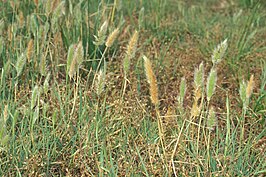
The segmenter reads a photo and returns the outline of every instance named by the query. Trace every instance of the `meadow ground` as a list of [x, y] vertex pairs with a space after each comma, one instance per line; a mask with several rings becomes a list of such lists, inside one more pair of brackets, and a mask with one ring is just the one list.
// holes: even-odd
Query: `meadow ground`
[[263, 0], [137, 0], [97, 0], [93, 1], [79, 0], [32, 0], [2, 0], [0, 4], [0, 120], [0, 176], [266, 176], [266, 131], [265, 127], [266, 111], [266, 4]]

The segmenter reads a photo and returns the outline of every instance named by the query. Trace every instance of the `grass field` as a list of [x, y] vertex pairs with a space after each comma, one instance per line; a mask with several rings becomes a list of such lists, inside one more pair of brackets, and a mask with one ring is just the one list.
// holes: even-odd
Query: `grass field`
[[266, 8], [265, 0], [75, 0], [1, 0], [0, 6], [0, 176], [163, 176], [257, 176], [262, 177], [266, 175]]

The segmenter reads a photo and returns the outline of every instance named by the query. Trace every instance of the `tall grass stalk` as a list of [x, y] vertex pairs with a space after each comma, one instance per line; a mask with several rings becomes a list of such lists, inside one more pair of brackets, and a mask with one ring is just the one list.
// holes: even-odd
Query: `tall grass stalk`
[[138, 41], [139, 35], [138, 31], [135, 31], [128, 44], [127, 48], [126, 55], [123, 61], [124, 77], [124, 82], [122, 98], [123, 98], [126, 90], [127, 82], [128, 78], [127, 80], [127, 75], [129, 71], [130, 67], [130, 60], [134, 58], [135, 56], [136, 51], [137, 47], [137, 43]]
[[150, 95], [151, 101], [155, 107], [156, 114], [157, 116], [157, 120], [159, 135], [160, 140], [163, 152], [164, 158], [166, 157], [164, 141], [164, 132], [161, 118], [159, 108], [159, 102], [158, 89], [157, 80], [152, 68], [152, 65], [149, 59], [144, 55], [143, 57], [144, 61], [144, 65], [145, 69], [146, 77], [149, 84]]
[[240, 85], [239, 93], [243, 104], [242, 114], [241, 123], [241, 128], [240, 139], [239, 152], [242, 147], [243, 142], [244, 143], [245, 125], [246, 120], [245, 120], [248, 104], [249, 106], [249, 100], [251, 95], [253, 91], [254, 85], [254, 75], [251, 75], [250, 79], [247, 84], [244, 80]]
[[[119, 28], [117, 28], [111, 33], [110, 33], [105, 43], [106, 48], [105, 48], [103, 53], [102, 54], [101, 59], [100, 59], [97, 67], [96, 72], [98, 72], [101, 66], [102, 61], [103, 61], [105, 65], [106, 62], [105, 59], [105, 55], [108, 49], [113, 45], [115, 40], [116, 40], [118, 36], [120, 31], [119, 32]], [[96, 75], [95, 73], [93, 80], [91, 88], [93, 87], [96, 79]]]

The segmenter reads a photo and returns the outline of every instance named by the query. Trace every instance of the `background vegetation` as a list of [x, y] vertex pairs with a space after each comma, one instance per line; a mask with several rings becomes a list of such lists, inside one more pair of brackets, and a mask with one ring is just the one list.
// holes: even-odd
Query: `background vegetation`
[[265, 154], [266, 136], [265, 122], [266, 106], [266, 51], [266, 7], [264, 1], [246, 0], [97, 0], [90, 1], [82, 0], [9, 0], [1, 0], [0, 5], [0, 162], [0, 176], [264, 176], [266, 172]]

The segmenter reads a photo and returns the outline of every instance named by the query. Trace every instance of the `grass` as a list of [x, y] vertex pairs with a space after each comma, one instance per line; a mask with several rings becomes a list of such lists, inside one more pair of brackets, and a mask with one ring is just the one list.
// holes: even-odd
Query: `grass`
[[144, 0], [135, 1], [109, 0], [88, 1], [80, 0], [58, 1], [40, 1], [0, 1], [0, 71], [0, 176], [265, 176], [266, 172], [265, 154], [266, 76], [265, 4], [261, 1], [243, 0], [222, 1]]

